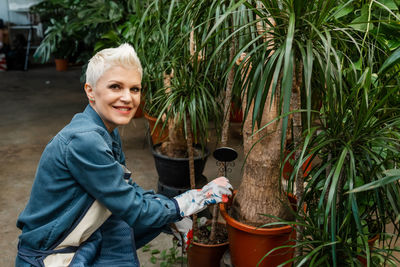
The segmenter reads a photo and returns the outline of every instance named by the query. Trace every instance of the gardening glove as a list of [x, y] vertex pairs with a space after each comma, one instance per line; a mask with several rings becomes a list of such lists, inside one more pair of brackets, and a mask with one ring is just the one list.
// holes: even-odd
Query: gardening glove
[[192, 241], [193, 237], [193, 233], [192, 228], [193, 224], [192, 220], [188, 217], [183, 217], [183, 219], [173, 224], [172, 225], [171, 227], [173, 235], [178, 239], [178, 245], [183, 247], [183, 250], [186, 251]]
[[211, 204], [216, 204], [222, 202], [226, 203], [228, 200], [228, 195], [231, 195], [232, 186], [230, 184], [227, 178], [223, 177], [219, 177], [210, 182], [201, 189], [197, 189], [189, 190], [182, 194], [175, 197], [179, 207], [181, 217], [189, 216], [193, 214], [197, 213], [201, 211]]

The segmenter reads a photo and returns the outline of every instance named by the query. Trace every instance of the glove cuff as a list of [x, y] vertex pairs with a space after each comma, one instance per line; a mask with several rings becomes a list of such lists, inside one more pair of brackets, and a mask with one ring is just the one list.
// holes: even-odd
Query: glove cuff
[[189, 216], [202, 210], [205, 208], [204, 199], [204, 197], [201, 191], [195, 189], [193, 190], [189, 190], [182, 194], [175, 197], [173, 198], [176, 200], [179, 207], [181, 217]]
[[180, 221], [183, 217], [181, 213], [181, 211], [178, 203], [176, 199], [175, 198], [171, 198], [171, 199], [174, 204], [176, 208], [178, 219], [176, 220]]

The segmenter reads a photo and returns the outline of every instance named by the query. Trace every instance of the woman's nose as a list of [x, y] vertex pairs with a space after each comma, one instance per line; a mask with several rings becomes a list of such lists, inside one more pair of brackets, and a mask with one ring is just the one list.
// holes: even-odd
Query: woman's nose
[[125, 102], [129, 102], [133, 99], [131, 99], [130, 89], [129, 88], [127, 89], [122, 90], [122, 94], [120, 99]]

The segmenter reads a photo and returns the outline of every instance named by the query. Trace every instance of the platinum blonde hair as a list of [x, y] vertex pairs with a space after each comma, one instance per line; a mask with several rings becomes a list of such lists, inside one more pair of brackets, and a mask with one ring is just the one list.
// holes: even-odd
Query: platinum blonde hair
[[86, 82], [94, 87], [96, 87], [97, 82], [107, 69], [114, 66], [119, 66], [127, 68], [131, 68], [136, 69], [139, 73], [142, 78], [142, 67], [139, 59], [134, 49], [131, 45], [125, 43], [115, 48], [110, 48], [104, 49], [95, 54], [89, 61], [86, 72]]

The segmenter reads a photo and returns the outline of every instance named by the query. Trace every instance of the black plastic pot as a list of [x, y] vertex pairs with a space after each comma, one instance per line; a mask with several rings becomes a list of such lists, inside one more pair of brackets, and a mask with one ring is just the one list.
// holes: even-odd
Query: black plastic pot
[[[162, 144], [158, 144], [153, 146], [152, 152], [154, 157], [156, 167], [159, 177], [159, 181], [162, 185], [175, 188], [190, 188], [190, 179], [189, 162], [188, 158], [171, 158], [161, 154], [155, 150]], [[202, 173], [204, 169], [209, 152], [205, 147], [203, 156], [197, 157], [194, 158], [195, 173], [195, 177], [196, 181], [201, 180]], [[195, 147], [201, 149], [201, 146], [195, 145]]]
[[[183, 187], [179, 188], [171, 186], [166, 185], [159, 181], [158, 182], [158, 189], [157, 193], [160, 194], [161, 194], [170, 198], [174, 197], [183, 193], [190, 189], [190, 187]], [[196, 188], [201, 188], [205, 185], [206, 185], [208, 181], [206, 177], [204, 175], [200, 175], [202, 176], [196, 178]]]

